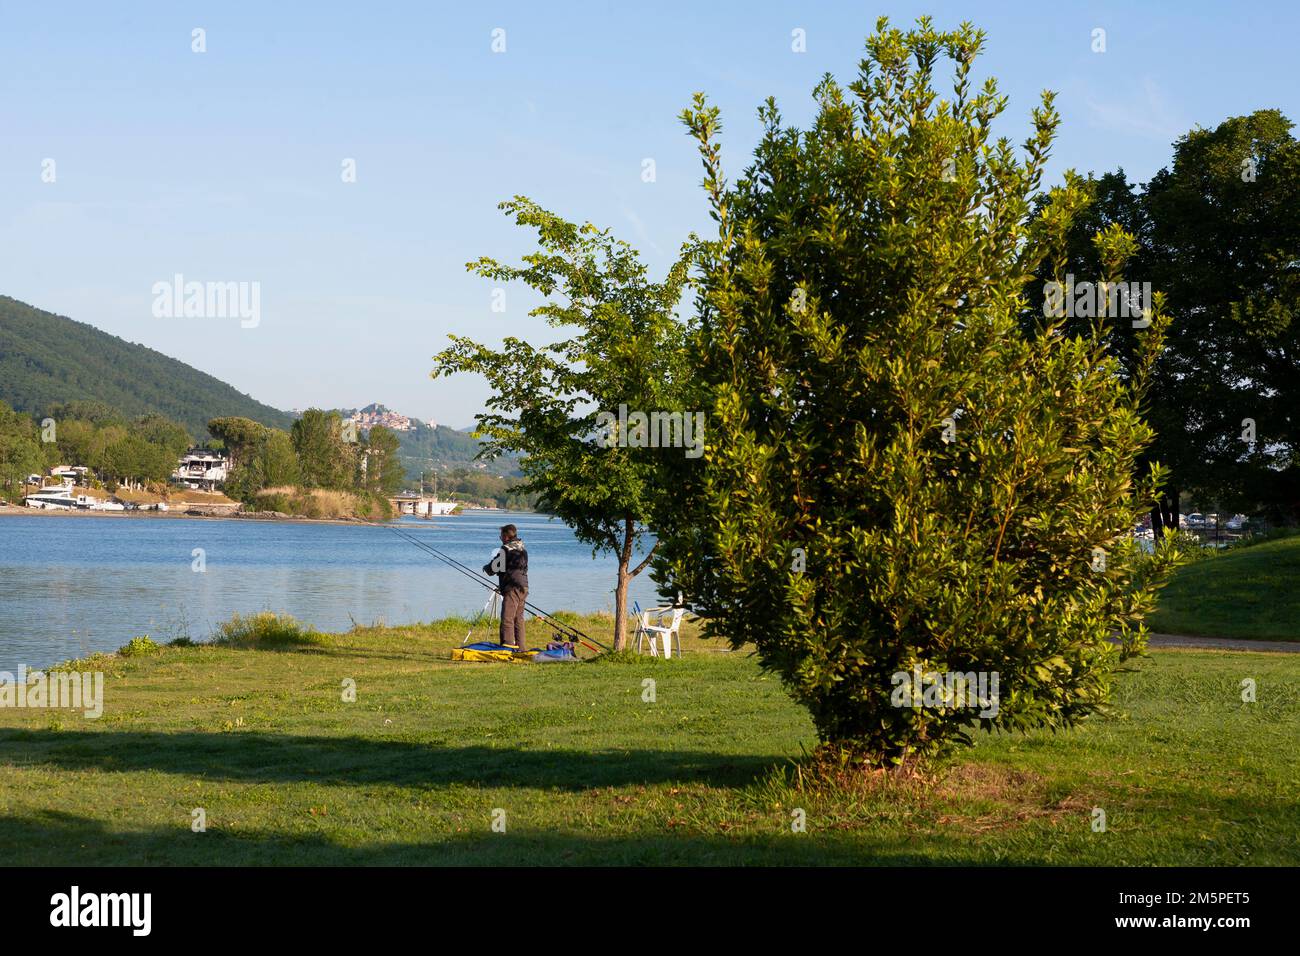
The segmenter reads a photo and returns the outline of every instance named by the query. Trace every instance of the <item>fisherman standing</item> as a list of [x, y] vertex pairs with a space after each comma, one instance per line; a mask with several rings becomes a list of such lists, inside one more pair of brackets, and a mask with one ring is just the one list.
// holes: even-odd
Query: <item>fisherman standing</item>
[[502, 597], [502, 607], [499, 636], [500, 644], [513, 645], [521, 652], [526, 650], [525, 635], [525, 604], [528, 588], [528, 559], [526, 550], [514, 524], [508, 524], [500, 528], [501, 548], [496, 551], [491, 559], [483, 568], [483, 572], [488, 575], [496, 574], [498, 579], [498, 589]]

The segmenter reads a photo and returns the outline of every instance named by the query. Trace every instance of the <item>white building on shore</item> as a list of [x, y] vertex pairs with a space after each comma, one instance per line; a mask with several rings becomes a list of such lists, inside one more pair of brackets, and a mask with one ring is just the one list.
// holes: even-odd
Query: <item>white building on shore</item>
[[173, 479], [188, 488], [207, 491], [215, 491], [217, 486], [224, 483], [228, 474], [228, 459], [212, 452], [200, 449], [191, 451], [181, 458], [173, 474]]

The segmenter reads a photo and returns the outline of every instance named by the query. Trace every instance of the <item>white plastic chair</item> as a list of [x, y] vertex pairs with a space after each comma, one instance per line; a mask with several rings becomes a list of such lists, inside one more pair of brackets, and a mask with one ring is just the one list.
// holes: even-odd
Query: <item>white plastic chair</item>
[[[681, 657], [680, 634], [680, 626], [686, 607], [673, 607], [653, 608], [642, 612], [636, 634], [637, 640], [636, 651], [642, 653], [643, 642], [648, 643], [650, 656], [660, 656], [660, 649], [664, 658], [671, 658], [673, 640], [677, 643], [677, 657]], [[670, 623], [664, 623], [670, 614]], [[657, 623], [651, 625], [652, 616]]]

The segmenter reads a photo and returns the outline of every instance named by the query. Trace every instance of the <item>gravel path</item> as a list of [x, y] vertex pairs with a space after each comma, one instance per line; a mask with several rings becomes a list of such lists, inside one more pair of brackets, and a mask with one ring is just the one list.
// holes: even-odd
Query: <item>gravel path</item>
[[1300, 653], [1300, 642], [1272, 641], [1174, 635], [1154, 633], [1150, 635], [1149, 646], [1154, 648], [1165, 647], [1184, 647], [1214, 649], [1260, 651], [1286, 653]]

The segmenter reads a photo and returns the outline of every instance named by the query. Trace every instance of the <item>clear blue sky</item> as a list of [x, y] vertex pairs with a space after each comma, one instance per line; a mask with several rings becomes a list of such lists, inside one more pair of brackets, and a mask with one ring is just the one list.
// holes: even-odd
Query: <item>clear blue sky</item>
[[[479, 379], [429, 380], [430, 359], [452, 331], [495, 341], [510, 333], [541, 341], [549, 330], [527, 316], [523, 294], [510, 296], [505, 314], [490, 311], [490, 286], [464, 272], [464, 262], [481, 254], [512, 257], [526, 249], [526, 237], [495, 210], [496, 202], [520, 192], [571, 218], [608, 225], [662, 266], [688, 231], [708, 229], [696, 154], [675, 117], [697, 89], [723, 109], [726, 165], [738, 173], [755, 141], [754, 108], [771, 93], [798, 124], [811, 115], [810, 89], [824, 71], [849, 80], [878, 14], [904, 26], [926, 11], [944, 28], [969, 18], [990, 34], [977, 73], [996, 76], [1011, 100], [1002, 131], [1020, 141], [1041, 89], [1056, 89], [1064, 121], [1052, 170], [1106, 171], [1121, 165], [1141, 182], [1169, 161], [1171, 142], [1190, 128], [1269, 106], [1300, 119], [1296, 42], [1300, 7], [1290, 2], [1010, 3], [664, 2], [438, 3], [3, 3], [0, 24], [0, 292], [94, 325], [191, 363], [278, 407], [348, 407], [378, 401], [415, 416], [463, 427], [481, 407], [487, 388]], [[177, 273], [199, 280], [260, 282], [263, 318], [255, 329], [231, 319], [155, 319], [150, 286]], [[357, 183], [340, 181], [344, 158], [357, 160]], [[807, 53], [791, 52], [791, 30], [806, 30]], [[193, 28], [206, 30], [207, 53], [191, 52]], [[492, 29], [506, 30], [506, 53], [491, 52]], [[55, 159], [57, 182], [41, 183], [42, 160]], [[1091, 52], [1096, 27], [1107, 30], [1107, 53]], [[644, 158], [655, 159], [657, 182], [641, 181]]]

